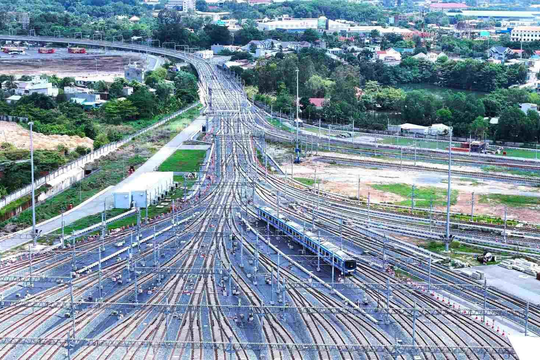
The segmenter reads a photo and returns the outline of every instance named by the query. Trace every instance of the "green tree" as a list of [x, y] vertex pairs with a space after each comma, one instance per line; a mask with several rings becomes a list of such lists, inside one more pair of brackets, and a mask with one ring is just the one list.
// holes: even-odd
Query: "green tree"
[[125, 79], [121, 78], [116, 78], [109, 88], [109, 98], [112, 99], [116, 99], [122, 97], [123, 97], [123, 90], [124, 86], [126, 86], [127, 82]]
[[497, 136], [499, 139], [512, 141], [517, 143], [520, 139], [524, 129], [524, 125], [528, 122], [526, 114], [517, 107], [510, 107], [504, 110], [503, 110], [499, 118]]
[[158, 104], [154, 95], [146, 88], [141, 88], [128, 97], [128, 99], [134, 106], [138, 110], [140, 115], [144, 118], [150, 118], [158, 113]]
[[437, 110], [436, 114], [437, 120], [441, 122], [441, 123], [448, 124], [452, 121], [452, 112], [447, 108], [444, 108]]
[[137, 109], [130, 100], [121, 100], [123, 101], [116, 100], [105, 103], [101, 109], [104, 115], [107, 122], [113, 124], [119, 124], [127, 120], [133, 119], [138, 113]]
[[312, 43], [317, 42], [315, 41], [319, 40], [319, 36], [318, 32], [314, 29], [306, 29], [302, 35], [301, 38], [302, 41], [306, 41]]
[[482, 116], [478, 116], [470, 125], [470, 131], [477, 137], [483, 138], [489, 128], [489, 121], [483, 117]]
[[98, 135], [94, 141], [94, 150], [98, 149], [103, 146], [109, 143], [110, 142], [106, 134], [104, 133], [102, 133]]

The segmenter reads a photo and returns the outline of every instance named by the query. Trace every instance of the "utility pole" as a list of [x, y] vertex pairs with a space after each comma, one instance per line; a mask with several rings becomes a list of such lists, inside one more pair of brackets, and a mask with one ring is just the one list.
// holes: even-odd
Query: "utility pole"
[[357, 199], [360, 200], [360, 188], [361, 180], [360, 176], [358, 176], [358, 180], [357, 195]]
[[475, 193], [473, 192], [472, 191], [471, 198], [471, 222], [475, 221], [474, 220], [474, 197]]
[[37, 245], [36, 232], [36, 228], [35, 205], [35, 194], [34, 171], [34, 167], [33, 144], [33, 129], [32, 129], [34, 122], [29, 122], [28, 124], [30, 128], [30, 144], [31, 166], [31, 186], [32, 208], [32, 232], [33, 246], [36, 247]]
[[452, 134], [453, 128], [450, 126], [449, 133], [448, 159], [448, 177], [447, 200], [447, 211], [446, 226], [446, 230], [445, 251], [449, 252], [450, 236], [450, 219], [451, 185], [451, 168], [452, 154], [451, 150], [452, 142]]
[[296, 154], [299, 154], [299, 121], [300, 123], [299, 114], [299, 69], [296, 69], [296, 83], [297, 87], [296, 106], [296, 146], [295, 150]]
[[507, 206], [505, 206], [504, 209], [504, 240], [506, 244], [507, 238]]
[[413, 183], [412, 187], [411, 196], [411, 211], [413, 214], [414, 210], [414, 200], [415, 190], [415, 186]]

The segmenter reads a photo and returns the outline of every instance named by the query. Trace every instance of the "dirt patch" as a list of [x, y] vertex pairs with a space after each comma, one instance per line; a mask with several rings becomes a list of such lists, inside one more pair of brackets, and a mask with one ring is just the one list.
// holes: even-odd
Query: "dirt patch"
[[[33, 145], [35, 150], [56, 150], [59, 145], [63, 145], [64, 146], [72, 151], [78, 146], [82, 146], [93, 150], [93, 140], [87, 137], [83, 138], [78, 136], [58, 135], [46, 135], [34, 132], [33, 135]], [[10, 122], [0, 121], [0, 142], [6, 142], [11, 144], [20, 149], [30, 149], [30, 143], [29, 130], [14, 122]]]
[[[410, 185], [414, 184], [418, 187], [434, 187], [447, 189], [447, 178], [446, 174], [410, 170], [367, 168], [321, 162], [315, 156], [304, 160], [299, 164], [294, 164], [294, 177], [300, 177], [314, 179], [317, 171], [317, 178], [322, 180], [321, 189], [350, 197], [357, 197], [358, 177], [361, 181], [360, 194], [362, 198], [366, 199], [369, 192], [372, 203], [396, 203], [407, 199], [398, 195], [373, 189], [370, 185], [377, 184], [392, 184], [401, 183]], [[452, 177], [452, 189], [458, 191], [457, 203], [451, 207], [451, 211], [470, 214], [471, 206], [471, 194], [475, 191], [475, 200], [474, 211], [476, 215], [487, 215], [504, 218], [504, 205], [496, 203], [480, 203], [481, 194], [500, 194], [534, 196], [538, 196], [538, 189], [536, 188], [501, 182], [459, 177]], [[535, 224], [540, 223], [540, 210], [532, 207], [507, 208], [507, 219], [514, 219]], [[290, 153], [281, 148], [271, 150], [281, 162], [283, 170], [290, 175], [291, 167]], [[328, 153], [329, 156], [350, 157], [342, 154]], [[446, 206], [438, 206], [437, 210], [446, 210]], [[356, 155], [349, 158], [358, 158]], [[470, 170], [471, 168], [462, 167]]]
[[48, 59], [41, 58], [37, 59], [35, 58], [25, 59], [21, 57], [1, 61], [2, 73], [8, 75], [39, 75], [44, 74], [51, 75], [55, 74], [60, 77], [72, 76], [76, 77], [99, 74], [102, 75], [116, 75], [124, 73], [124, 67], [131, 62], [140, 61], [140, 58], [134, 55], [118, 56], [95, 56], [89, 55], [86, 57], [75, 57], [71, 58], [63, 57], [56, 57]]

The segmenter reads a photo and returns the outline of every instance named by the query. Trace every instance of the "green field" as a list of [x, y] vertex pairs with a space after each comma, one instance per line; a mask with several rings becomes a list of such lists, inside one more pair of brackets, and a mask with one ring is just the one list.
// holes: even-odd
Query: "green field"
[[[415, 142], [417, 147], [420, 148], [439, 149], [441, 150], [448, 149], [448, 142], [438, 141], [432, 141], [416, 139], [410, 139], [399, 136], [397, 137], [386, 137], [379, 143], [388, 144], [402, 146], [414, 146]], [[458, 144], [453, 141], [453, 146], [458, 146]]]
[[310, 178], [296, 177], [294, 179], [299, 182], [307, 186], [313, 186], [315, 184], [315, 180]]
[[198, 172], [206, 156], [206, 150], [178, 150], [167, 159], [159, 166], [158, 170], [161, 171], [184, 172]]
[[538, 158], [540, 159], [540, 152], [538, 155], [535, 150], [515, 149], [504, 149], [504, 150], [507, 154], [506, 156], [512, 157], [525, 158], [533, 159]]
[[481, 170], [485, 172], [500, 173], [505, 173], [514, 175], [518, 176], [533, 177], [540, 177], [540, 172], [530, 171], [518, 169], [510, 169], [502, 167], [496, 166], [483, 166]]
[[[419, 207], [428, 208], [430, 205], [430, 201], [433, 200], [433, 206], [446, 206], [447, 202], [447, 191], [444, 189], [433, 187], [415, 187], [414, 200], [415, 198], [415, 207]], [[374, 184], [376, 185], [371, 185], [374, 189], [395, 194], [403, 197], [407, 199], [398, 203], [398, 205], [411, 206], [412, 186], [407, 184]], [[452, 190], [451, 197], [451, 205], [453, 205], [457, 202], [458, 190]]]
[[481, 195], [480, 202], [484, 203], [493, 202], [506, 205], [512, 207], [525, 207], [535, 205], [540, 205], [540, 197], [527, 196], [517, 195], [490, 194], [486, 195]]
[[275, 118], [267, 118], [268, 122], [273, 126], [278, 129], [289, 132], [293, 132], [293, 129], [289, 127], [282, 123], [279, 119]]

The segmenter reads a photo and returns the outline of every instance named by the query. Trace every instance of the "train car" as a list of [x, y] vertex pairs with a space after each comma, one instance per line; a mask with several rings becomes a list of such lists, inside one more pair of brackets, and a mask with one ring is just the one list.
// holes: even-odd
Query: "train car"
[[86, 50], [85, 48], [75, 47], [68, 47], [68, 53], [77, 54], [86, 54]]
[[349, 256], [337, 246], [323, 238], [319, 238], [317, 234], [305, 230], [303, 226], [291, 221], [281, 214], [278, 216], [277, 212], [268, 207], [258, 207], [258, 215], [260, 219], [268, 223], [277, 229], [285, 233], [294, 241], [315, 254], [319, 254], [322, 260], [339, 270], [345, 275], [351, 275], [355, 273], [356, 269], [356, 260]]
[[51, 54], [55, 53], [55, 49], [53, 48], [47, 48], [41, 47], [43, 48], [39, 48], [38, 52], [41, 54]]

